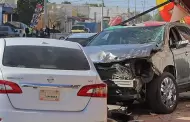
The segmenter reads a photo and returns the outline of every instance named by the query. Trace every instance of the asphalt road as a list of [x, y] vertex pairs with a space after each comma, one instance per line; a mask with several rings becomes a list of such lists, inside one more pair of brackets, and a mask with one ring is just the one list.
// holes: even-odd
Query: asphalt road
[[[175, 112], [171, 114], [165, 115], [159, 115], [152, 113], [151, 114], [151, 110], [149, 110], [143, 106], [139, 104], [135, 105], [133, 105], [132, 114], [136, 120], [144, 120], [144, 122], [190, 122], [190, 92], [185, 92], [187, 93], [180, 94], [180, 101], [178, 106]], [[116, 109], [120, 107], [118, 106], [108, 105], [110, 106], [108, 106], [110, 110], [112, 109]]]

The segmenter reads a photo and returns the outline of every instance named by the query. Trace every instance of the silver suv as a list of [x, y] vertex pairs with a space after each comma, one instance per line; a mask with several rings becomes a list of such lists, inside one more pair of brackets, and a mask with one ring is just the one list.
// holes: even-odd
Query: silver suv
[[18, 31], [13, 28], [9, 26], [0, 26], [0, 37], [18, 37], [19, 36]]
[[166, 114], [173, 112], [177, 106], [180, 92], [190, 91], [190, 43], [189, 45], [190, 37], [190, 29], [187, 25], [179, 23], [153, 23], [149, 26], [123, 26], [111, 27], [105, 30], [100, 33], [85, 47], [85, 51], [87, 52], [94, 63], [99, 74], [103, 81], [108, 84], [108, 103], [116, 103], [121, 102], [125, 104], [131, 103], [135, 100], [142, 101], [146, 101], [150, 106], [154, 112]]

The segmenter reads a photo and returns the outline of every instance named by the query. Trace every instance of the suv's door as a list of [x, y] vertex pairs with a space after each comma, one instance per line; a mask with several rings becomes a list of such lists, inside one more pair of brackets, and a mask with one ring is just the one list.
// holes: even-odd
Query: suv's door
[[189, 71], [189, 63], [187, 62], [186, 47], [177, 48], [174, 46], [172, 46], [176, 44], [175, 43], [182, 41], [182, 38], [179, 32], [178, 32], [176, 27], [172, 27], [170, 30], [170, 46], [174, 56], [174, 62], [176, 67], [177, 75], [177, 81], [179, 84], [183, 84], [183, 83], [188, 81], [189, 74], [188, 69]]
[[7, 37], [9, 36], [8, 29], [6, 26], [0, 26], [0, 36]]
[[8, 32], [10, 37], [14, 37], [15, 35], [15, 33], [13, 29], [14, 28], [8, 27]]
[[[178, 26], [176, 27], [181, 35], [183, 40], [187, 40], [190, 41], [190, 28], [189, 28], [185, 26], [181, 25], [182, 26]], [[186, 53], [187, 59], [186, 57], [187, 61], [188, 64], [185, 65], [188, 65], [187, 68], [188, 66], [188, 69], [186, 73], [188, 76], [190, 82], [190, 45], [189, 43], [186, 47]]]

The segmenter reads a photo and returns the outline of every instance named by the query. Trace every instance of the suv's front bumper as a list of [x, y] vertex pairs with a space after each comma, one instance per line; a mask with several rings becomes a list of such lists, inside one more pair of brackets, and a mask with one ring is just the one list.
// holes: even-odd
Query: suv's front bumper
[[141, 85], [139, 80], [134, 79], [134, 80], [117, 81], [110, 81], [112, 80], [103, 81], [107, 84], [108, 88], [108, 104], [110, 103], [123, 102], [139, 99], [139, 93], [141, 89]]

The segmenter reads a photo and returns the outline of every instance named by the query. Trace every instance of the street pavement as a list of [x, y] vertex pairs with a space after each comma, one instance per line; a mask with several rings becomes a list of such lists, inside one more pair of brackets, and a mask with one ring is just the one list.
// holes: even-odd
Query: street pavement
[[[180, 101], [178, 106], [175, 112], [171, 114], [165, 115], [159, 115], [149, 112], [151, 111], [147, 109], [140, 105], [137, 105], [135, 104], [132, 110], [132, 114], [136, 120], [144, 120], [144, 122], [190, 122], [190, 92], [185, 92], [187, 93], [180, 94]], [[110, 110], [112, 109], [116, 109], [120, 107], [118, 106], [108, 105], [110, 106], [108, 106]]]

